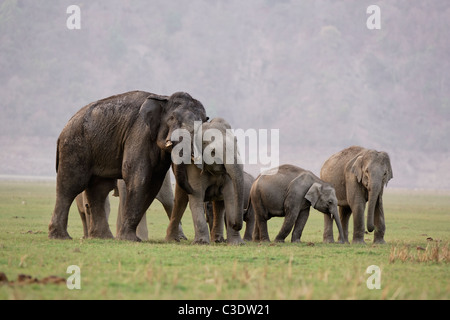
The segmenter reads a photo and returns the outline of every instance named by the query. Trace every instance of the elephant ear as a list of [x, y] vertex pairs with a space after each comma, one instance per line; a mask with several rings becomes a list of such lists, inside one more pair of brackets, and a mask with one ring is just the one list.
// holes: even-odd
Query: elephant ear
[[305, 199], [309, 201], [311, 204], [314, 208], [321, 194], [321, 190], [320, 192], [322, 185], [319, 183], [316, 182], [312, 184], [305, 196]]
[[357, 182], [361, 182], [363, 175], [363, 170], [362, 165], [363, 167], [363, 161], [362, 156], [358, 156], [352, 166], [350, 170], [357, 178]]
[[161, 117], [163, 113], [163, 108], [165, 104], [170, 98], [166, 96], [153, 95], [149, 95], [140, 108], [139, 115], [143, 118], [145, 123], [149, 126], [150, 130], [150, 135], [152, 140], [156, 140], [161, 120]]
[[385, 156], [386, 166], [386, 174], [384, 178], [383, 183], [384, 183], [386, 187], [388, 183], [393, 177], [393, 173], [392, 168], [390, 161], [389, 155], [385, 152], [383, 152], [384, 158]]

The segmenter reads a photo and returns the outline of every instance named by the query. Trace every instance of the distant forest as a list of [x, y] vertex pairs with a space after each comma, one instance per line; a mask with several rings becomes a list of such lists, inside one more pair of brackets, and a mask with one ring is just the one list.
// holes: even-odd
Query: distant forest
[[[199, 0], [195, 1], [129, 0], [87, 1], [2, 0], [0, 4], [0, 131], [0, 175], [55, 175], [54, 163], [56, 139], [69, 118], [81, 107], [93, 101], [115, 94], [133, 90], [142, 90], [168, 95], [177, 91], [186, 91], [203, 103], [210, 118], [219, 116], [228, 120], [234, 128], [280, 129], [280, 163], [292, 163], [318, 173], [322, 164], [331, 154], [351, 145], [358, 145], [386, 151], [390, 154], [394, 172], [391, 186], [410, 188], [450, 188], [450, 1], [376, 1], [381, 10], [381, 30], [369, 30], [366, 25], [368, 7], [373, 1], [355, 0], [351, 1], [249, 0], [243, 1]], [[74, 3], [81, 8], [81, 30], [68, 30], [66, 8]], [[247, 168], [256, 175], [256, 168]]]

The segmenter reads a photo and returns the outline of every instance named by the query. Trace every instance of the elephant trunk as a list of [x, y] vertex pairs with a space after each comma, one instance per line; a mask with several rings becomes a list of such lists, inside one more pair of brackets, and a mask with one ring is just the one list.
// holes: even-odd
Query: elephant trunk
[[370, 232], [374, 231], [375, 227], [374, 226], [374, 215], [377, 202], [382, 188], [378, 185], [376, 184], [372, 184], [369, 186], [368, 199], [368, 204], [367, 225], [367, 230]]
[[233, 213], [227, 214], [227, 219], [229, 222], [231, 227], [236, 231], [241, 231], [243, 224], [243, 219], [244, 203], [243, 205], [244, 181], [243, 170], [242, 165], [238, 164], [225, 164], [225, 168], [232, 181], [233, 185], [234, 193], [233, 197], [234, 201], [233, 206]]
[[339, 235], [340, 243], [344, 243], [344, 234], [340, 219], [337, 209], [332, 211], [331, 215], [335, 222], [338, 229]]

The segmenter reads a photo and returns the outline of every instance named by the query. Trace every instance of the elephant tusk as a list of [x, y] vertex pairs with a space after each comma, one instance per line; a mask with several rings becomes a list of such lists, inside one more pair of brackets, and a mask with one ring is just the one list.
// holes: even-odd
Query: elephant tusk
[[168, 148], [166, 147], [171, 147], [173, 145], [172, 141], [168, 140], [169, 141], [166, 141], [165, 147]]

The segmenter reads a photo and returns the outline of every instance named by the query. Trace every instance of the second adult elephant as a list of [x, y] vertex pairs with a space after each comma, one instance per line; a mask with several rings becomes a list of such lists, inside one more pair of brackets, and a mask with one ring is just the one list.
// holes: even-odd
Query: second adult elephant
[[[375, 230], [374, 237], [374, 243], [384, 243], [385, 223], [383, 204], [382, 199], [384, 187], [393, 176], [389, 155], [385, 152], [379, 152], [375, 150], [366, 149], [358, 146], [352, 146], [333, 155], [325, 162], [321, 170], [321, 178], [334, 186], [338, 200], [339, 210], [344, 232], [344, 240], [348, 242], [348, 225], [350, 216], [353, 212], [353, 243], [364, 243], [365, 224], [364, 223], [364, 214], [366, 203], [368, 201], [367, 225], [367, 229], [370, 233]], [[325, 242], [333, 242], [333, 232], [330, 226], [330, 221], [325, 216], [325, 225], [323, 238]]]
[[[242, 244], [243, 242], [239, 232], [243, 224], [243, 190], [244, 186], [243, 167], [238, 154], [236, 139], [230, 132], [231, 127], [224, 119], [216, 118], [202, 124], [202, 135], [194, 141], [195, 149], [202, 152], [203, 157], [198, 164], [195, 158], [193, 163], [185, 164], [187, 174], [185, 183], [189, 184], [193, 190], [192, 194], [188, 194], [179, 185], [181, 181], [177, 179], [174, 208], [167, 231], [166, 241], [179, 241], [178, 228], [182, 216], [189, 202], [193, 218], [195, 233], [194, 243], [203, 244], [210, 244], [210, 237], [204, 211], [204, 202], [213, 201], [214, 221], [223, 221], [225, 213], [227, 224], [227, 243], [232, 244]], [[220, 234], [213, 229], [211, 234]], [[231, 150], [226, 146], [235, 146]]]
[[311, 172], [292, 165], [283, 165], [279, 167], [271, 169], [261, 174], [253, 184], [250, 193], [250, 204], [248, 210], [254, 210], [255, 218], [256, 221], [253, 236], [253, 241], [270, 241], [267, 225], [267, 221], [272, 217], [285, 217], [283, 224], [275, 240], [277, 242], [283, 242], [293, 228], [291, 242], [299, 242], [305, 225], [308, 218], [311, 206], [328, 216], [334, 219], [340, 235], [344, 235], [338, 215], [337, 206], [337, 201], [334, 189], [331, 185], [321, 180]]

